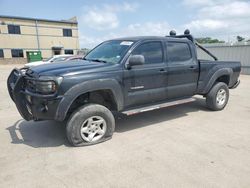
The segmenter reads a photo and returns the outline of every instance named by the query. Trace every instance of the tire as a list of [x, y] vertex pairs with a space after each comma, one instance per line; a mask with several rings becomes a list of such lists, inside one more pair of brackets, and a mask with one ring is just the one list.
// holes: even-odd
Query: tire
[[219, 82], [215, 84], [206, 96], [206, 101], [207, 107], [211, 110], [215, 111], [219, 111], [223, 109], [224, 109], [227, 104], [229, 97], [229, 91], [228, 87], [225, 83], [221, 82]]
[[115, 120], [113, 115], [110, 110], [105, 107], [101, 105], [95, 104], [88, 104], [81, 107], [72, 114], [69, 119], [66, 126], [66, 134], [69, 141], [73, 146], [84, 146], [91, 145], [103, 142], [112, 138], [113, 133], [115, 128]]

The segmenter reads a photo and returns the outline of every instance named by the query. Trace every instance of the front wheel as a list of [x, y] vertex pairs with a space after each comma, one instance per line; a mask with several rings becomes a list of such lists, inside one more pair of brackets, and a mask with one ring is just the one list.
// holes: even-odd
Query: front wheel
[[105, 107], [101, 105], [95, 104], [87, 104], [77, 110], [72, 114], [67, 123], [66, 130], [67, 137], [70, 143], [75, 146], [83, 146], [96, 144], [107, 140], [111, 138], [114, 131], [115, 126], [115, 122], [114, 117], [110, 110]]
[[208, 108], [214, 111], [218, 111], [224, 109], [224, 108], [227, 104], [229, 97], [229, 91], [228, 87], [225, 83], [221, 82], [219, 82], [215, 84], [207, 95], [206, 97], [206, 101]]

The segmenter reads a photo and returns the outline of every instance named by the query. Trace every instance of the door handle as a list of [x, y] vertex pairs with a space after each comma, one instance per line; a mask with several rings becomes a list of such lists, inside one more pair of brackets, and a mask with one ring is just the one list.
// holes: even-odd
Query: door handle
[[189, 69], [196, 69], [196, 67], [194, 66], [190, 66]]
[[160, 69], [159, 72], [162, 73], [166, 73], [168, 71], [164, 69]]

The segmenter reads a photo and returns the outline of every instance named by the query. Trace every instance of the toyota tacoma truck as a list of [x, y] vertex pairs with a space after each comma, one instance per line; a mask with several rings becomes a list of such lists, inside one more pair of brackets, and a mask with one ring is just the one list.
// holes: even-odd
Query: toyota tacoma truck
[[[22, 117], [27, 121], [54, 120], [63, 122], [67, 122], [66, 129], [66, 134], [69, 141], [73, 146], [80, 146], [96, 144], [110, 139], [115, 129], [115, 121], [114, 114], [119, 113], [129, 115], [193, 101], [192, 95], [203, 95], [206, 99], [206, 103], [208, 108], [214, 111], [222, 110], [227, 104], [229, 97], [229, 89], [233, 89], [239, 85], [239, 77], [241, 69], [241, 62], [231, 61], [218, 61], [216, 57], [196, 42], [187, 29], [182, 35], [177, 35], [171, 31], [169, 36], [155, 37], [129, 37], [105, 41], [89, 52], [82, 60], [63, 63], [56, 63], [26, 68], [12, 70], [8, 78], [7, 83], [9, 94]], [[214, 58], [213, 60], [205, 60], [197, 59], [197, 46]]]

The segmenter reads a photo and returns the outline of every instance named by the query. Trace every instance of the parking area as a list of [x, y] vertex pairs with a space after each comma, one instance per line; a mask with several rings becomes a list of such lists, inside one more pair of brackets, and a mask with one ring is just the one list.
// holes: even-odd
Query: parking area
[[250, 187], [250, 76], [241, 75], [241, 84], [236, 90], [230, 90], [229, 105], [221, 112], [212, 112], [206, 109], [204, 98], [196, 97], [196, 101], [191, 103], [126, 117], [116, 118], [116, 130], [112, 139], [106, 142], [94, 146], [74, 148], [69, 145], [65, 135], [65, 125], [52, 121], [34, 122], [23, 121], [7, 93], [6, 79], [14, 65], [0, 65], [0, 174], [0, 187], [134, 187], [235, 187], [246, 188]]

